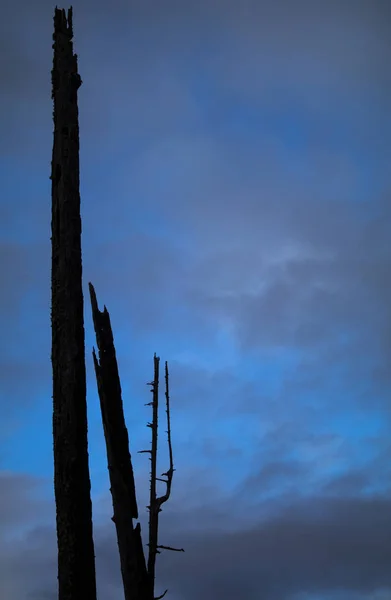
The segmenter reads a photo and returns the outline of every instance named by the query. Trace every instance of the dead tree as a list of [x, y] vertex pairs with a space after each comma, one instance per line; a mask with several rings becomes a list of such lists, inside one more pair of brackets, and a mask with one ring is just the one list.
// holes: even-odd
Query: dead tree
[[[109, 314], [105, 306], [103, 312], [99, 311], [94, 286], [89, 283], [93, 319], [99, 355], [99, 361], [93, 349], [93, 354], [107, 453], [108, 466], [114, 514], [112, 519], [116, 528], [122, 576], [126, 600], [159, 600], [166, 594], [167, 590], [157, 599], [154, 598], [155, 566], [156, 556], [162, 549], [182, 551], [171, 547], [158, 544], [158, 517], [162, 505], [170, 496], [174, 468], [171, 438], [169, 384], [168, 365], [165, 366], [167, 430], [169, 454], [169, 470], [161, 476], [157, 478], [158, 402], [159, 368], [159, 358], [154, 355], [154, 380], [150, 383], [152, 387], [153, 401], [147, 404], [153, 407], [152, 423], [148, 424], [152, 431], [152, 446], [150, 450], [142, 450], [141, 453], [149, 453], [151, 462], [149, 538], [149, 555], [147, 568], [143, 549], [140, 524], [133, 526], [133, 519], [138, 519], [138, 512], [133, 470], [129, 448], [129, 439], [124, 417], [119, 373]], [[164, 481], [167, 490], [163, 496], [158, 497], [156, 491], [156, 481]]]
[[105, 306], [103, 312], [99, 311], [94, 286], [89, 283], [93, 319], [99, 355], [99, 362], [94, 349], [93, 356], [97, 382], [107, 454], [108, 466], [114, 514], [112, 518], [116, 528], [125, 600], [147, 600], [147, 571], [141, 537], [141, 530], [139, 522], [134, 528], [133, 519], [138, 519], [138, 512], [132, 463], [129, 448], [129, 441], [124, 416], [120, 380], [109, 314]]
[[[162, 504], [166, 502], [170, 496], [174, 469], [171, 436], [170, 411], [169, 382], [168, 363], [165, 363], [165, 392], [167, 427], [167, 438], [169, 457], [169, 469], [158, 478], [157, 473], [158, 437], [159, 391], [159, 372], [160, 358], [154, 354], [154, 380], [147, 384], [151, 386], [152, 400], [147, 405], [152, 407], [152, 422], [147, 423], [152, 433], [152, 437], [151, 450], [142, 450], [141, 453], [150, 453], [151, 468], [150, 477], [150, 503], [148, 507], [149, 513], [149, 524], [148, 583], [151, 597], [153, 598], [154, 594], [156, 561], [156, 556], [160, 553], [160, 549], [183, 552], [185, 550], [158, 544], [159, 515]], [[157, 481], [163, 482], [166, 486], [165, 494], [157, 496]], [[163, 594], [155, 600], [159, 600], [165, 596], [167, 589]]]
[[68, 12], [55, 8], [54, 18], [52, 88], [54, 131], [51, 177], [52, 183], [52, 269], [51, 276], [52, 294], [51, 311], [52, 333], [53, 409], [54, 475], [58, 553], [58, 574], [59, 600], [96, 600], [95, 570], [87, 438], [86, 382], [82, 279], [81, 228], [79, 181], [79, 136], [77, 91], [81, 84], [77, 63], [77, 56], [73, 52], [72, 7]]

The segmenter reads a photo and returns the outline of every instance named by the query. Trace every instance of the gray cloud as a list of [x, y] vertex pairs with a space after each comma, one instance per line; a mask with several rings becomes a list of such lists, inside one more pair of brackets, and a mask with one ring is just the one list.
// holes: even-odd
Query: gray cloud
[[[244, 597], [252, 598], [256, 595], [266, 598], [288, 598], [301, 590], [316, 591], [343, 588], [348, 592], [363, 589], [370, 593], [375, 587], [386, 587], [391, 584], [385, 571], [390, 551], [384, 529], [388, 518], [388, 502], [370, 501], [339, 501], [327, 503], [313, 499], [301, 506], [290, 509], [284, 515], [252, 527], [251, 531], [206, 536], [202, 533], [189, 549], [191, 555], [192, 583], [189, 587], [190, 597], [197, 597], [212, 592], [214, 597], [227, 593], [229, 597], [236, 598], [237, 583], [244, 580], [248, 586], [248, 592], [244, 587]], [[207, 565], [212, 561], [214, 568], [201, 582], [196, 573], [208, 573]], [[219, 564], [225, 573], [221, 578], [218, 574]], [[236, 566], [228, 573], [227, 564]], [[376, 510], [377, 516], [372, 515], [372, 510]], [[229, 595], [230, 588], [234, 592]], [[197, 552], [198, 560], [194, 559]]]
[[[261, 505], [245, 509], [252, 487], [247, 487], [247, 497], [226, 497], [221, 506], [229, 508], [224, 521], [213, 521], [213, 514], [198, 494], [197, 504], [191, 509], [183, 503], [177, 504], [162, 516], [162, 538], [186, 548], [185, 555], [165, 554], [159, 557], [159, 587], [169, 586], [172, 599], [193, 598], [237, 597], [288, 600], [296, 598], [299, 593], [324, 590], [325, 594], [344, 590], [343, 598], [351, 598], [357, 593], [374, 594], [376, 589], [391, 589], [391, 583], [388, 566], [390, 559], [390, 497], [363, 497], [331, 498], [313, 497], [288, 503], [271, 513], [261, 516]], [[55, 598], [56, 570], [54, 558], [54, 532], [51, 526], [42, 525], [42, 506], [33, 505], [28, 516], [33, 526], [20, 537], [1, 545], [0, 562], [2, 589], [0, 597], [6, 599], [11, 592], [15, 600], [38, 597]], [[101, 599], [120, 596], [120, 578], [114, 530], [107, 515], [103, 522], [100, 518], [95, 528], [96, 551]], [[32, 499], [25, 478], [22, 485], [14, 493], [13, 501], [2, 513], [2, 520], [11, 517], [22, 525], [28, 521], [22, 511], [16, 515], [14, 506]], [[247, 510], [246, 523], [241, 526], [231, 520], [233, 507], [236, 511]], [[1, 478], [2, 492], [6, 490], [13, 478]], [[23, 569], [23, 578], [15, 576]], [[197, 490], [197, 482], [193, 481], [193, 490]]]

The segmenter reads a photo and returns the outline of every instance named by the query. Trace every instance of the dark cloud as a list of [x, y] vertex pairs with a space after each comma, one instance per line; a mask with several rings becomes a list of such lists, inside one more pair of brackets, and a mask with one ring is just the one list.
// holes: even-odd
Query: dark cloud
[[[391, 588], [391, 581], [388, 567], [390, 559], [390, 497], [352, 497], [328, 499], [317, 496], [298, 501], [289, 502], [273, 513], [261, 516], [261, 506], [254, 505], [242, 526], [232, 521], [232, 509], [239, 511], [245, 509], [249, 498], [227, 497], [222, 509], [229, 504], [230, 510], [223, 521], [211, 522], [213, 515], [198, 494], [197, 504], [192, 508], [176, 503], [173, 509], [162, 514], [162, 539], [186, 548], [185, 554], [166, 553], [159, 558], [159, 587], [169, 586], [172, 599], [193, 598], [237, 597], [291, 600], [304, 591], [330, 594], [335, 591], [344, 591], [342, 598], [351, 598], [360, 592], [371, 596], [378, 590]], [[8, 539], [6, 547], [2, 542], [1, 562], [3, 598], [11, 594], [17, 600], [37, 597], [54, 598], [56, 581], [54, 554], [54, 530], [42, 524], [42, 506], [33, 505], [27, 518], [22, 512], [16, 514], [10, 503], [2, 507], [2, 520], [10, 517], [21, 526], [29, 520], [35, 524], [17, 540]], [[95, 539], [100, 592], [102, 599], [121, 596], [120, 577], [114, 529], [106, 513], [104, 522], [100, 518], [95, 528]], [[14, 491], [13, 504], [22, 504], [32, 499], [27, 478], [20, 478], [22, 485]], [[13, 477], [1, 478], [2, 493], [7, 490]], [[23, 569], [24, 578], [17, 577], [18, 569]], [[250, 486], [246, 493], [251, 495], [252, 490]], [[193, 490], [198, 490], [195, 480]]]
[[[384, 529], [389, 518], [388, 500], [384, 501], [375, 500], [363, 501], [356, 500], [328, 502], [312, 499], [303, 505], [289, 509], [283, 515], [260, 524], [254, 523], [250, 531], [206, 535], [202, 532], [189, 548], [191, 558], [192, 582], [189, 588], [190, 597], [196, 598], [201, 594], [206, 595], [236, 597], [238, 582], [245, 581], [244, 597], [288, 598], [301, 591], [330, 591], [334, 589], [345, 589], [347, 593], [362, 589], [368, 593], [379, 587], [390, 587], [386, 566], [389, 559], [390, 550]], [[196, 573], [205, 573], [206, 577], [200, 580]], [[211, 562], [215, 567], [208, 572], [207, 566]], [[236, 566], [227, 572], [227, 564]], [[220, 565], [222, 576], [218, 575]], [[234, 592], [229, 595], [230, 588]]]

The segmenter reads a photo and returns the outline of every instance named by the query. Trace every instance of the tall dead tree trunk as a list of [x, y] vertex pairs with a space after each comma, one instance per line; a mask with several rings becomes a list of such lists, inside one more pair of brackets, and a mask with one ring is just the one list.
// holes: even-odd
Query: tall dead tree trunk
[[138, 519], [138, 512], [132, 463], [129, 448], [129, 439], [124, 417], [120, 380], [109, 313], [105, 307], [103, 312], [99, 311], [94, 287], [90, 282], [89, 286], [93, 319], [99, 355], [99, 361], [93, 349], [93, 357], [97, 382], [107, 454], [108, 466], [114, 515], [112, 519], [116, 528], [125, 600], [153, 600], [153, 596], [148, 595], [146, 563], [142, 544], [140, 524], [133, 526], [133, 519]]
[[159, 372], [160, 358], [154, 354], [154, 377], [150, 384], [151, 386], [152, 400], [149, 404], [152, 406], [152, 420], [148, 425], [151, 429], [152, 436], [151, 447], [150, 495], [149, 513], [148, 570], [148, 575], [150, 590], [154, 591], [155, 579], [155, 572], [158, 538], [159, 512], [160, 508], [157, 502], [157, 462], [158, 440], [158, 411], [159, 389]]
[[79, 135], [77, 93], [81, 83], [77, 65], [77, 56], [73, 52], [72, 8], [67, 12], [56, 8], [54, 16], [54, 55], [52, 75], [52, 96], [54, 103], [54, 138], [52, 160], [52, 336], [53, 402], [54, 474], [58, 552], [58, 572], [59, 600], [96, 600], [95, 568], [88, 458], [84, 321], [83, 312], [80, 199], [79, 186]]

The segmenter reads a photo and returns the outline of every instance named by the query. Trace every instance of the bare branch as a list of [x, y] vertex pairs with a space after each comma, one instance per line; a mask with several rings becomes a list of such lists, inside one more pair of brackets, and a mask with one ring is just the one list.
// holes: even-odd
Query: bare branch
[[173, 456], [171, 436], [170, 408], [169, 383], [169, 379], [168, 364], [166, 360], [165, 365], [165, 392], [166, 404], [167, 426], [167, 439], [169, 454], [169, 470], [161, 475], [167, 477], [167, 480], [157, 479], [166, 483], [166, 492], [156, 500], [158, 501], [159, 507], [169, 499], [171, 492], [173, 474], [175, 470], [173, 463]]
[[166, 589], [163, 594], [162, 594], [159, 596], [153, 599], [156, 600], [160, 600], [165, 596], [168, 591], [168, 589]]
[[184, 552], [186, 551], [182, 548], [176, 548], [168, 546], [162, 545], [158, 545], [157, 547], [158, 549], [162, 549], [179, 552]]

